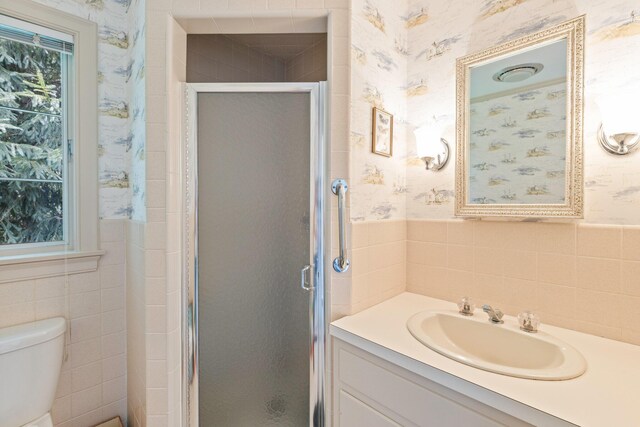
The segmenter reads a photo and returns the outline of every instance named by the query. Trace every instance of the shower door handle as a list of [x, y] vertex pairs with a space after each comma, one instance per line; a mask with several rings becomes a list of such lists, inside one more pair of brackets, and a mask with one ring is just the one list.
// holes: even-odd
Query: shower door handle
[[188, 383], [192, 384], [196, 375], [197, 363], [196, 349], [197, 341], [195, 325], [194, 312], [194, 306], [192, 302], [188, 307], [187, 322], [187, 335], [188, 357], [187, 365], [188, 367]]
[[345, 231], [346, 223], [346, 193], [348, 190], [348, 185], [344, 179], [337, 179], [333, 181], [331, 188], [334, 194], [338, 196], [338, 220], [339, 242], [339, 256], [333, 260], [333, 267], [335, 271], [341, 273], [345, 272], [349, 269], [350, 263], [347, 253], [346, 230]]
[[314, 286], [310, 285], [309, 277], [310, 273], [311, 267], [310, 265], [306, 265], [301, 271], [301, 288], [307, 291], [312, 291], [314, 290]]

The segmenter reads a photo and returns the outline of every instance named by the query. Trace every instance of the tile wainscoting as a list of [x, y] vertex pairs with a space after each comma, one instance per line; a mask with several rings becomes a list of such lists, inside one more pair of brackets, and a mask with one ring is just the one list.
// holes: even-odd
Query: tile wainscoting
[[142, 420], [146, 419], [146, 376], [145, 309], [147, 294], [145, 287], [145, 223], [131, 220], [127, 222], [126, 233], [127, 254], [126, 265], [126, 276], [127, 284], [126, 288], [127, 344], [127, 410], [129, 425], [142, 425]]
[[[352, 247], [351, 262], [351, 274], [352, 280], [350, 294], [347, 299], [351, 302], [350, 307], [350, 314], [356, 313], [405, 291], [406, 277], [406, 221], [402, 220], [394, 221], [379, 221], [352, 223], [351, 228]], [[338, 292], [337, 288], [334, 292]]]
[[640, 258], [640, 228], [602, 225], [586, 225], [570, 223], [543, 223], [464, 221], [412, 221], [407, 221], [407, 290], [451, 301], [457, 301], [464, 295], [472, 297], [478, 305], [486, 303], [502, 308], [507, 314], [516, 315], [523, 310], [531, 310], [539, 314], [543, 322], [608, 338], [640, 344]]
[[[478, 306], [485, 303], [499, 307], [508, 314], [515, 315], [526, 309], [539, 313], [542, 322], [604, 337], [640, 345], [640, 227], [628, 226], [592, 225], [569, 223], [542, 223], [450, 220], [446, 221], [411, 220], [352, 223], [353, 252], [352, 267], [351, 314], [360, 311], [405, 290], [425, 295], [455, 302], [465, 295], [473, 298]], [[400, 267], [403, 262], [407, 268], [404, 272]]]
[[52, 412], [55, 427], [89, 426], [118, 415], [126, 420], [126, 348], [125, 283], [125, 220], [100, 220], [101, 247], [106, 253], [101, 257], [97, 271], [91, 272], [0, 284], [0, 327], [4, 327], [59, 316], [67, 318], [69, 322], [66, 338], [66, 359], [63, 364]]

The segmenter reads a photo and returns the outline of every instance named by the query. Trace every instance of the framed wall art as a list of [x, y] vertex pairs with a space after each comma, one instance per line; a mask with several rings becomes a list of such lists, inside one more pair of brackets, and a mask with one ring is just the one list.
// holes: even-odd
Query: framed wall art
[[388, 157], [392, 157], [393, 147], [393, 115], [379, 108], [375, 107], [373, 108], [372, 131], [372, 153]]

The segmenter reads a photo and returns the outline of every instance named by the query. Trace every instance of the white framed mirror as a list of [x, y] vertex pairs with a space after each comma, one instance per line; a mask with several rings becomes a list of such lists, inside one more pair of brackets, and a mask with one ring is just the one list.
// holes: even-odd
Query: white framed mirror
[[581, 218], [583, 214], [583, 165], [582, 152], [584, 15], [551, 28], [457, 59], [457, 125], [456, 180], [456, 215], [476, 217], [554, 217]]

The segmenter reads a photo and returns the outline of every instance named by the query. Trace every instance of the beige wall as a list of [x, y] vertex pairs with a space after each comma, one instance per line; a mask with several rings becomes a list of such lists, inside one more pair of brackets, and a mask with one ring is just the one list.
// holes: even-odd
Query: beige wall
[[93, 425], [107, 418], [126, 415], [126, 387], [125, 296], [125, 220], [101, 220], [100, 225], [101, 248], [107, 252], [101, 257], [98, 270], [94, 272], [0, 284], [0, 327], [4, 327], [62, 315], [70, 321], [66, 338], [67, 359], [63, 364], [52, 415], [56, 427], [83, 426]]
[[361, 311], [405, 291], [406, 277], [406, 221], [402, 220], [362, 222], [352, 224], [352, 240], [351, 265], [352, 287], [344, 286], [339, 287], [340, 291], [350, 293], [345, 297], [350, 301], [350, 305], [336, 307], [333, 314], [335, 318]]
[[325, 81], [327, 78], [327, 44], [326, 39], [315, 44], [298, 55], [288, 59], [284, 62], [285, 68], [284, 77], [284, 81], [295, 82], [308, 82]]
[[[327, 44], [326, 39], [316, 43], [297, 55], [285, 58], [268, 55], [221, 34], [188, 34], [187, 39], [187, 82], [303, 82], [324, 81], [327, 77]], [[274, 44], [269, 46], [274, 49]], [[259, 37], [264, 35], [255, 35]]]
[[283, 60], [260, 52], [220, 34], [189, 34], [187, 38], [187, 82], [278, 82], [285, 81], [285, 64]]
[[[341, 314], [355, 313], [387, 299], [405, 290], [424, 295], [457, 303], [464, 296], [472, 297], [477, 307], [488, 303], [514, 316], [525, 310], [535, 311], [541, 318], [542, 322], [583, 332], [640, 345], [640, 254], [640, 226], [591, 225], [568, 223], [528, 223], [518, 222], [410, 220], [356, 223], [352, 225], [352, 288], [348, 296], [352, 303], [347, 307], [339, 307]], [[399, 265], [407, 268], [401, 272]]]
[[578, 225], [570, 223], [555, 224], [472, 221], [431, 221], [409, 220], [407, 224], [407, 290], [457, 303], [463, 295], [472, 297], [478, 305], [491, 304], [514, 316], [527, 309], [538, 313], [542, 322], [640, 345], [640, 254], [640, 227]]

